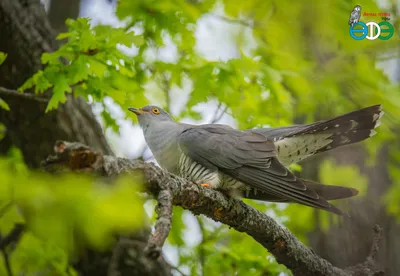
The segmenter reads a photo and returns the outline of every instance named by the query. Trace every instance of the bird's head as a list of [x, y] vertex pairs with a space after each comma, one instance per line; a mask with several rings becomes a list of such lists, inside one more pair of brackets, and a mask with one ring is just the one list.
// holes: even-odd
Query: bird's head
[[356, 5], [354, 8], [355, 11], [360, 11], [361, 10], [361, 6], [360, 5]]
[[128, 110], [136, 114], [138, 118], [139, 124], [143, 127], [148, 127], [148, 126], [157, 122], [172, 121], [173, 121], [172, 117], [164, 110], [159, 107], [151, 105], [148, 105], [141, 108], [128, 108]]

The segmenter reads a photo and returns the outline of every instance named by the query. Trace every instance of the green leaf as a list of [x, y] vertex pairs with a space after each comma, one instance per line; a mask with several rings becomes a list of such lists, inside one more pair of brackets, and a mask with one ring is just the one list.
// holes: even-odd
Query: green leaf
[[62, 75], [58, 75], [54, 81], [53, 95], [52, 96], [49, 102], [45, 112], [47, 113], [47, 112], [57, 108], [60, 102], [61, 103], [65, 103], [66, 99], [67, 99], [65, 93], [67, 92], [71, 92], [72, 90], [68, 83], [67, 79]]
[[44, 71], [40, 70], [39, 71], [26, 81], [23, 85], [18, 88], [18, 91], [22, 92], [35, 86], [35, 93], [38, 94], [42, 93], [52, 86], [52, 84], [47, 78]]
[[0, 65], [3, 63], [7, 56], [7, 54], [2, 52], [0, 52]]
[[135, 35], [134, 32], [124, 33], [126, 32], [121, 32], [121, 34], [117, 36], [114, 36], [114, 39], [116, 39], [116, 42], [125, 46], [130, 47], [133, 45], [137, 46], [138, 47], [142, 46], [145, 42], [145, 41], [142, 35]]
[[72, 34], [74, 33], [69, 32], [65, 32], [63, 33], [57, 34], [59, 35], [55, 38], [58, 40], [62, 40], [66, 38], [68, 38], [74, 35]]
[[0, 108], [4, 109], [5, 110], [9, 111], [10, 109], [8, 105], [4, 100], [0, 98]]
[[173, 245], [179, 246], [183, 246], [185, 242], [182, 236], [182, 232], [186, 229], [186, 226], [183, 221], [183, 217], [184, 211], [181, 207], [175, 206], [173, 208], [172, 224], [171, 231], [168, 237], [168, 241]]
[[4, 126], [5, 125], [0, 123], [0, 141], [5, 137], [6, 131], [6, 127]]
[[104, 122], [106, 127], [110, 127], [115, 133], [119, 133], [119, 126], [115, 119], [113, 118], [107, 110], [103, 110], [101, 113], [101, 116]]
[[38, 94], [42, 93], [49, 89], [51, 86], [52, 88], [52, 83], [50, 83], [50, 82], [43, 73], [43, 72], [39, 73], [38, 73], [35, 78], [35, 93]]

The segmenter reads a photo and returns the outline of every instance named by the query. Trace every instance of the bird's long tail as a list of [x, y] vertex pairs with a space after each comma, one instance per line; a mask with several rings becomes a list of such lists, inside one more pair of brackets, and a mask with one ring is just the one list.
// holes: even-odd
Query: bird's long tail
[[259, 129], [258, 132], [275, 141], [278, 157], [281, 162], [287, 166], [302, 160], [314, 154], [333, 149], [337, 147], [346, 145], [362, 141], [376, 134], [375, 128], [379, 126], [381, 122], [380, 119], [384, 113], [381, 105], [375, 105], [355, 111], [327, 120], [319, 121], [311, 124], [273, 129]]
[[324, 148], [319, 149], [317, 152], [323, 151], [348, 144], [355, 143], [366, 139], [376, 134], [375, 128], [381, 124], [380, 118], [382, 117], [384, 113], [381, 105], [375, 105], [355, 111], [333, 118], [329, 120], [321, 121], [312, 124], [306, 125], [306, 128], [300, 131], [288, 135], [287, 137], [292, 137], [316, 133], [322, 134], [326, 133], [333, 134], [328, 138], [333, 141]]
[[333, 200], [349, 198], [358, 195], [359, 191], [357, 189], [348, 187], [331, 185], [326, 185], [308, 180], [302, 179], [303, 183], [305, 183], [307, 187], [312, 189], [320, 196], [327, 200]]
[[[326, 185], [315, 182], [309, 180], [301, 179], [304, 184], [310, 189], [314, 190], [319, 196], [326, 200], [335, 200], [349, 198], [358, 195], [359, 191], [356, 189], [348, 187], [331, 185]], [[291, 202], [288, 200], [282, 199], [274, 195], [272, 195], [258, 191], [256, 189], [252, 189], [242, 196], [245, 198], [256, 200], [271, 202]], [[331, 203], [330, 207], [325, 208], [321, 208], [321, 209], [335, 213], [340, 215], [344, 215], [342, 211], [333, 205]]]

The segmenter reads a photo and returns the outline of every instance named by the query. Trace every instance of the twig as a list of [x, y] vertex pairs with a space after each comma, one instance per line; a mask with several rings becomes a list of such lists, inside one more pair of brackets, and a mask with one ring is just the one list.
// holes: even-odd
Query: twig
[[170, 268], [176, 271], [182, 275], [183, 276], [187, 276], [185, 273], [180, 270], [177, 266], [172, 266], [174, 265], [169, 264]]
[[383, 231], [383, 230], [379, 225], [375, 225], [373, 229], [374, 230], [374, 234], [373, 241], [371, 247], [370, 253], [367, 258], [365, 262], [356, 265], [351, 267], [346, 268], [345, 271], [350, 275], [364, 275], [383, 276], [384, 272], [376, 269], [376, 260], [379, 249], [379, 245], [382, 239]]
[[204, 248], [204, 245], [206, 241], [204, 224], [201, 217], [197, 216], [196, 218], [202, 235], [202, 238], [199, 247], [199, 257], [201, 268], [201, 275], [204, 275], [204, 270], [206, 255]]
[[212, 124], [216, 123], [220, 120], [227, 110], [228, 108], [226, 105], [220, 113], [219, 112], [219, 111], [222, 105], [222, 103], [219, 103], [217, 108], [214, 114], [210, 123]]
[[237, 19], [235, 19], [220, 15], [212, 13], [211, 12], [211, 16], [226, 22], [230, 23], [237, 24], [247, 27], [253, 28], [254, 26], [254, 24], [248, 21]]
[[[9, 276], [13, 276], [13, 274], [9, 258], [8, 253], [7, 253], [5, 248], [3, 248], [2, 251], [3, 258], [5, 266], [7, 271], [7, 275]], [[1, 234], [0, 237], [1, 239]]]
[[166, 107], [166, 111], [169, 112], [170, 112], [171, 102], [171, 98], [170, 94], [171, 88], [170, 80], [167, 76], [166, 73], [163, 73], [162, 76], [162, 87], [165, 94], [167, 104]]
[[221, 226], [217, 228], [210, 234], [206, 237], [205, 237], [204, 241], [207, 242], [214, 240], [215, 240], [218, 235], [224, 228], [222, 225]]
[[[6, 247], [13, 242], [16, 243], [20, 238], [25, 228], [26, 227], [22, 224], [15, 224], [14, 228], [12, 229], [8, 235], [4, 237], [0, 234], [0, 249], [2, 253], [5, 267], [6, 267], [7, 273], [8, 276], [13, 276], [13, 274], [8, 254]], [[11, 203], [10, 203], [3, 207], [2, 211], [4, 211], [11, 206]]]
[[15, 224], [14, 228], [12, 229], [8, 235], [3, 238], [0, 239], [0, 250], [2, 250], [6, 248], [9, 244], [13, 242], [17, 242], [20, 238], [25, 228], [26, 227], [22, 224]]
[[30, 100], [34, 100], [39, 102], [48, 103], [49, 101], [49, 99], [45, 97], [40, 97], [34, 94], [30, 93], [22, 93], [15, 90], [9, 89], [2, 87], [0, 87], [0, 94], [10, 96], [22, 98]]
[[373, 229], [375, 234], [373, 240], [370, 253], [368, 259], [373, 262], [375, 261], [379, 250], [379, 245], [382, 239], [383, 231], [383, 230], [379, 225], [375, 225]]
[[158, 203], [156, 207], [156, 212], [158, 216], [155, 225], [155, 229], [150, 237], [145, 249], [146, 255], [153, 259], [158, 258], [161, 254], [162, 247], [164, 243], [167, 238], [171, 228], [172, 220], [172, 194], [168, 187], [165, 189], [161, 190], [157, 197]]

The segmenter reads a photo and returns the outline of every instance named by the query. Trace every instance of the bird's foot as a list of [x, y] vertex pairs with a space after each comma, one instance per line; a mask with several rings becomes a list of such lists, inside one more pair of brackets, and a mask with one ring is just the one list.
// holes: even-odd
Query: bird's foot
[[207, 183], [202, 183], [204, 184], [200, 184], [200, 186], [208, 188], [211, 188], [211, 185]]

